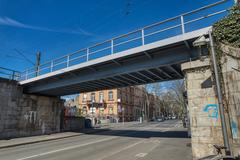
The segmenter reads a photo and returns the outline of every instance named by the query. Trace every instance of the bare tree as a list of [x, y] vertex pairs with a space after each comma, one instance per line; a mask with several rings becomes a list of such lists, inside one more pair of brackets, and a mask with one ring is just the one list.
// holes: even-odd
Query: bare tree
[[178, 81], [173, 81], [173, 82], [170, 88], [171, 90], [174, 94], [174, 96], [172, 97], [176, 104], [176, 107], [178, 107], [174, 109], [178, 112], [179, 116], [181, 116], [186, 113], [186, 105], [184, 95], [185, 90], [184, 88], [184, 84], [183, 80], [176, 80]]

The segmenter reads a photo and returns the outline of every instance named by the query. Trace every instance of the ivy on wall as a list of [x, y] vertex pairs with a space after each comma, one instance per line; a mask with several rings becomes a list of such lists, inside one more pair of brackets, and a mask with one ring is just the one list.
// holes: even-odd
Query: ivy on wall
[[213, 35], [217, 43], [222, 43], [237, 47], [240, 47], [240, 5], [236, 5], [231, 8], [228, 15], [224, 18], [219, 21], [213, 25]]

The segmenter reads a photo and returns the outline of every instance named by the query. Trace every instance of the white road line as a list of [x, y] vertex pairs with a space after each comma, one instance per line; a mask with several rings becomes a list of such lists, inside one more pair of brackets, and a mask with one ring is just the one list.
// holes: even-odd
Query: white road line
[[104, 159], [112, 156], [123, 151], [133, 147], [143, 142], [144, 141], [146, 141], [144, 140], [146, 139], [142, 140], [135, 143], [127, 146], [115, 152], [111, 153], [111, 154], [97, 160], [103, 160]]
[[72, 146], [56, 150], [54, 150], [47, 152], [42, 153], [30, 156], [17, 159], [18, 160], [24, 160], [38, 157], [54, 153], [68, 150], [74, 149], [76, 148], [85, 146], [101, 142], [110, 140], [118, 138], [119, 137], [109, 137], [111, 138], [107, 138], [99, 140], [96, 141], [83, 144], [77, 145]]
[[[69, 150], [85, 146], [93, 144], [102, 142], [115, 139], [120, 137], [118, 136], [116, 137], [105, 138], [100, 140], [99, 140], [83, 144], [76, 145], [60, 149], [51, 151], [38, 154], [30, 156], [17, 159], [15, 160], [24, 160], [33, 158], [42, 156], [58, 152]], [[121, 136], [128, 135], [128, 133], [126, 134], [121, 135]], [[135, 133], [137, 132], [133, 132], [131, 134]]]
[[174, 125], [174, 128], [177, 128], [178, 124], [178, 123]]
[[140, 158], [141, 158], [145, 157], [148, 153], [139, 153], [134, 156]]

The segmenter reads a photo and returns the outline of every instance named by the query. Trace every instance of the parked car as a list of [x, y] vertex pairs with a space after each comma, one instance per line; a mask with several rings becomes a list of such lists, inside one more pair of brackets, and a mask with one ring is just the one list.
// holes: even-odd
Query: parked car
[[161, 122], [165, 120], [161, 117], [156, 117], [156, 121]]

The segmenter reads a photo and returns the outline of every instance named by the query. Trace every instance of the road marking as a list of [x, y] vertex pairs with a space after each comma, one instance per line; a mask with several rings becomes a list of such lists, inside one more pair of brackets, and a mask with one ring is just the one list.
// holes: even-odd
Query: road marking
[[92, 142], [87, 143], [78, 145], [76, 145], [64, 148], [56, 150], [53, 150], [51, 151], [38, 154], [26, 157], [24, 157], [16, 160], [24, 160], [38, 157], [50, 154], [59, 152], [73, 149], [80, 147], [81, 147], [97, 143], [110, 140], [118, 138], [119, 137], [109, 137], [111, 138], [106, 138]]
[[174, 128], [176, 128], [178, 124], [176, 124], [175, 123]]
[[[93, 144], [102, 142], [115, 139], [120, 137], [118, 136], [116, 137], [105, 138], [100, 140], [99, 140], [83, 144], [76, 145], [60, 149], [51, 151], [38, 154], [26, 157], [21, 158], [19, 159], [15, 159], [18, 160], [24, 160], [33, 158], [42, 156], [58, 152], [69, 150], [85, 146]], [[125, 134], [119, 135], [121, 136], [128, 135], [129, 133]], [[130, 134], [132, 134], [137, 132], [133, 132]]]
[[148, 153], [138, 153], [140, 154], [136, 154], [135, 157], [141, 158], [145, 157]]
[[143, 142], [144, 141], [146, 141], [144, 140], [146, 139], [142, 140], [130, 145], [123, 148], [115, 152], [111, 153], [111, 154], [99, 159], [100, 160], [102, 160], [108, 157], [110, 157], [116, 154], [128, 149], [133, 147]]

